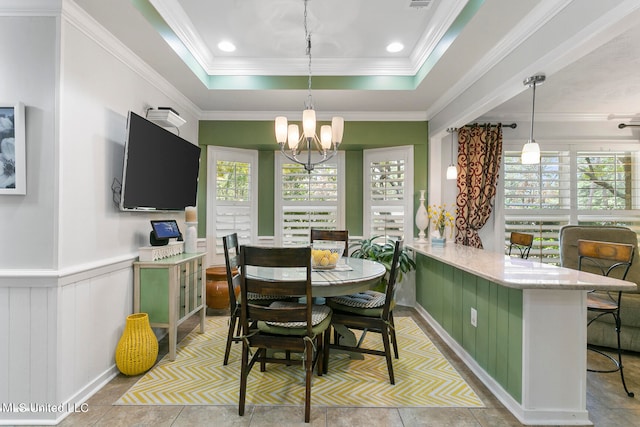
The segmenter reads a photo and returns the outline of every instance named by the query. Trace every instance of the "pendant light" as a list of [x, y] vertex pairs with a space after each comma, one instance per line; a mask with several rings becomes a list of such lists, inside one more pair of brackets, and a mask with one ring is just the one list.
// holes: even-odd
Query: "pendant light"
[[451, 159], [450, 164], [447, 169], [446, 172], [446, 179], [449, 180], [453, 180], [457, 179], [457, 168], [455, 164], [453, 162], [453, 150], [454, 142], [453, 133], [457, 131], [457, 128], [448, 128], [447, 130], [451, 135]]
[[[307, 0], [304, 0], [304, 21], [305, 39], [307, 47], [306, 53], [308, 57], [308, 94], [302, 116], [302, 136], [297, 124], [288, 124], [288, 119], [284, 116], [278, 116], [275, 120], [275, 130], [276, 140], [280, 147], [282, 154], [290, 160], [301, 165], [310, 173], [316, 165], [325, 162], [337, 154], [338, 148], [342, 141], [344, 130], [344, 119], [340, 117], [333, 117], [331, 124], [321, 126], [319, 138], [316, 132], [316, 113], [314, 109], [311, 92], [311, 35], [308, 29]], [[312, 153], [315, 149], [320, 156], [320, 160], [312, 161]]]
[[531, 125], [530, 138], [523, 147], [521, 155], [521, 164], [540, 164], [540, 150], [539, 146], [535, 141], [533, 135], [534, 127], [535, 95], [536, 85], [541, 84], [545, 81], [546, 78], [544, 74], [539, 74], [530, 77], [524, 80], [523, 84], [532, 88], [533, 92], [532, 101], [532, 106]]

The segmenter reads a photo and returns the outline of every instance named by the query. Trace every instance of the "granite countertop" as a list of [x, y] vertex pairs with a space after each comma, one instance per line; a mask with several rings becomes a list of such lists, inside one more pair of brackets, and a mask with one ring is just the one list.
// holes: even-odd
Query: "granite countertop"
[[427, 256], [467, 272], [486, 279], [506, 287], [522, 289], [592, 290], [636, 291], [638, 287], [634, 283], [567, 268], [545, 264], [535, 261], [509, 257], [503, 254], [465, 246], [449, 243], [443, 247], [433, 246], [429, 243], [422, 243], [415, 241], [406, 245], [417, 253]]

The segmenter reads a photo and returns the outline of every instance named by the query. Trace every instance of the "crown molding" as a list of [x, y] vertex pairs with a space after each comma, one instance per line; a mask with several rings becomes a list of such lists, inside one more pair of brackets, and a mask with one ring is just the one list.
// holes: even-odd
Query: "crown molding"
[[415, 75], [433, 52], [440, 41], [445, 35], [456, 19], [468, 2], [468, 0], [454, 0], [456, 1], [440, 2], [433, 15], [430, 22], [434, 26], [429, 29], [428, 27], [422, 35], [413, 51], [410, 55], [411, 71], [411, 75]]
[[[546, 23], [573, 0], [544, 0], [517, 26], [498, 42], [494, 48], [471, 68], [462, 78], [431, 105], [427, 112], [430, 118], [435, 116], [447, 106], [451, 101], [461, 96], [497, 64], [501, 62], [528, 38], [539, 30]], [[521, 83], [521, 79], [518, 75], [517, 84], [505, 99], [509, 99], [525, 89]]]
[[2, 0], [0, 7], [0, 16], [56, 16], [61, 14], [63, 0]]
[[[535, 112], [535, 122], [606, 122], [630, 120], [631, 118], [638, 117], [638, 113], [624, 113], [616, 114], [594, 113], [543, 113]], [[520, 113], [512, 113], [501, 115], [483, 116], [479, 117], [477, 121], [482, 122], [486, 121], [495, 122], [515, 121], [518, 122], [531, 122], [531, 112], [522, 112]]]
[[[194, 25], [179, 2], [168, 0], [148, 0], [203, 70], [210, 76], [223, 75], [295, 76], [308, 74], [308, 62], [307, 58], [293, 59], [253, 58], [246, 60], [240, 58], [215, 56], [198, 33], [193, 31]], [[468, 2], [468, 0], [456, 0], [448, 2], [443, 2], [436, 8], [430, 23], [433, 23], [433, 28], [425, 30], [413, 51], [405, 58], [318, 58], [314, 58], [313, 75], [340, 76], [350, 76], [363, 75], [370, 76], [385, 75], [412, 76], [416, 74]]]
[[[318, 114], [317, 121], [330, 121], [332, 116], [338, 115], [343, 117], [345, 121], [427, 121], [425, 113], [421, 111], [397, 112], [398, 111], [373, 112], [349, 111], [345, 112], [339, 112]], [[273, 121], [278, 116], [296, 117], [301, 115], [301, 110], [288, 112], [278, 111], [204, 111], [200, 116], [200, 120], [227, 121], [247, 121], [251, 120], [260, 121]]]

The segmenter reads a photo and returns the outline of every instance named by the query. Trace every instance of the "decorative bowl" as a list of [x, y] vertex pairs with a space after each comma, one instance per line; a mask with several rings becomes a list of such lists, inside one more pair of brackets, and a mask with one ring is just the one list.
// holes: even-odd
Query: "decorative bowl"
[[316, 241], [312, 243], [311, 258], [312, 269], [334, 269], [340, 260], [343, 254], [344, 248], [344, 242], [320, 241]]

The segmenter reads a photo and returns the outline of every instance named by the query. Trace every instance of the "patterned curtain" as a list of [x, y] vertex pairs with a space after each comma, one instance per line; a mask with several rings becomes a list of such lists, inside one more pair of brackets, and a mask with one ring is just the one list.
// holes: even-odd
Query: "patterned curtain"
[[457, 183], [458, 193], [456, 201], [457, 208], [456, 221], [456, 243], [479, 248], [483, 247], [478, 232], [486, 223], [492, 211], [501, 160], [502, 148], [502, 131], [501, 124], [493, 125], [486, 124], [461, 127], [458, 132], [458, 174]]

